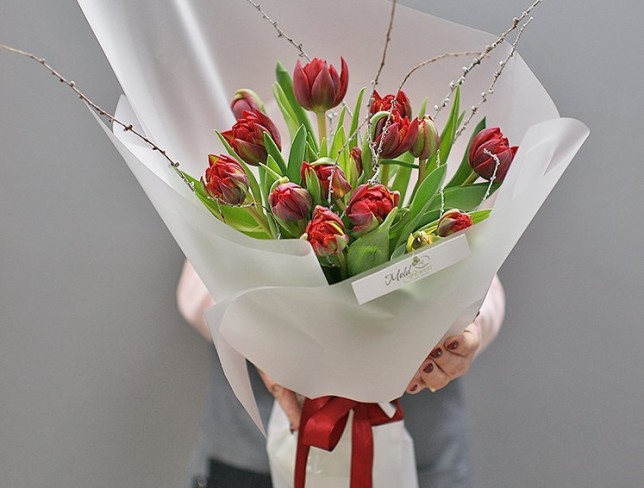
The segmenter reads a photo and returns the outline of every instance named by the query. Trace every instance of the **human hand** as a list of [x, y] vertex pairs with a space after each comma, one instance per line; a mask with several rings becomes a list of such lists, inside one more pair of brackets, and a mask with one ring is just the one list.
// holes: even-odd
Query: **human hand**
[[278, 384], [264, 372], [258, 369], [257, 370], [266, 387], [273, 396], [285, 413], [288, 418], [291, 432], [295, 432], [299, 428], [302, 406], [302, 398], [296, 393]]
[[467, 373], [469, 369], [481, 342], [481, 331], [477, 323], [472, 323], [460, 334], [446, 338], [443, 343], [436, 346], [423, 363], [410, 382], [406, 390], [409, 394], [416, 394], [426, 388], [433, 392], [445, 387], [451, 381]]

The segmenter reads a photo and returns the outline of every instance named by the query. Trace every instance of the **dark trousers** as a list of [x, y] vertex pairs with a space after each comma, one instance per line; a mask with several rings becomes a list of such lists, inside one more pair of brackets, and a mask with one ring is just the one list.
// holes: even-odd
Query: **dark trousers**
[[271, 480], [269, 475], [248, 471], [225, 464], [211, 459], [209, 465], [209, 472], [208, 477], [198, 477], [193, 480], [193, 488], [272, 488]]

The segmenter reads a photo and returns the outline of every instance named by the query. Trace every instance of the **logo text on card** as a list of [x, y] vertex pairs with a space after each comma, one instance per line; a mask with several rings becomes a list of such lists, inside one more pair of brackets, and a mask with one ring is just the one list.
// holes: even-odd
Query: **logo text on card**
[[352, 286], [358, 303], [363, 304], [400, 288], [406, 285], [417, 281], [459, 262], [470, 255], [470, 249], [465, 235], [461, 234], [418, 253], [412, 254], [392, 265], [386, 267], [353, 282]]

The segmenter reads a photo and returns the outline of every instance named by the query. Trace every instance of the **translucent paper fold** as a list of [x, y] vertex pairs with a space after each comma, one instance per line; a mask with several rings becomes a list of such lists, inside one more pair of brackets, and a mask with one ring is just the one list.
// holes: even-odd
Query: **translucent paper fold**
[[[478, 116], [487, 115], [488, 126], [499, 126], [520, 150], [497, 196], [491, 217], [467, 231], [471, 255], [445, 270], [365, 304], [358, 306], [349, 280], [329, 287], [308, 244], [301, 241], [258, 241], [242, 235], [212, 217], [159, 156], [122, 131], [107, 132], [186, 255], [218, 303], [206, 313], [228, 380], [255, 421], [260, 424], [245, 368], [245, 357], [282, 384], [309, 397], [337, 395], [368, 402], [380, 402], [398, 398], [430, 349], [450, 330], [462, 328], [474, 318], [492, 279], [588, 135], [588, 129], [578, 121], [560, 118], [551, 99], [519, 55], [513, 58]], [[250, 87], [269, 102], [275, 61], [280, 59], [290, 70], [298, 54], [246, 0], [78, 0], [128, 97], [119, 103], [119, 114], [130, 121], [137, 120], [149, 136], [194, 176], [201, 175], [207, 164], [207, 153], [221, 152], [212, 129], [227, 129], [233, 121], [227, 102], [238, 87]], [[349, 100], [372, 79], [379, 63], [390, 4], [380, 0], [327, 1], [265, 0], [261, 4], [288, 34], [299, 41], [310, 54], [338, 63], [341, 54], [350, 65]], [[407, 71], [418, 62], [448, 51], [478, 51], [497, 37], [398, 6], [393, 39], [380, 83], [382, 92], [394, 92]], [[431, 105], [444, 99], [450, 81], [459, 77], [468, 59], [449, 59], [418, 71], [404, 89], [417, 104], [427, 95]], [[511, 47], [504, 45], [469, 75], [463, 88], [462, 107], [474, 105]], [[454, 172], [469, 136], [466, 132], [456, 145], [449, 163]], [[273, 120], [281, 119], [273, 103], [267, 105]]]

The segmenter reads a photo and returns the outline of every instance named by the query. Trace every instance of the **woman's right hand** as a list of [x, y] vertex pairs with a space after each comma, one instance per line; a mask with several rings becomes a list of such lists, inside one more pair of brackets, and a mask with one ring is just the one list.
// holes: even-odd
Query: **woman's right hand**
[[278, 384], [262, 371], [258, 369], [257, 370], [266, 387], [281, 407], [288, 418], [291, 432], [297, 431], [299, 427], [302, 407], [302, 397], [296, 393]]

